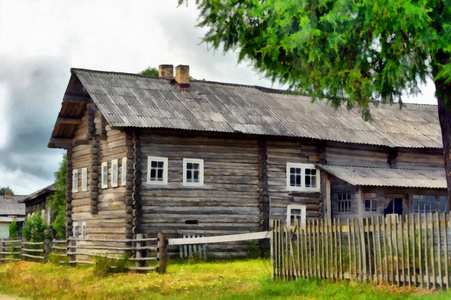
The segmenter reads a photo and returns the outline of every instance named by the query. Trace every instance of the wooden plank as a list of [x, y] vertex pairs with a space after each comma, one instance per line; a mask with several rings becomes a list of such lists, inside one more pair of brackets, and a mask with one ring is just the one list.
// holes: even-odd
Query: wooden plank
[[422, 250], [422, 242], [423, 244], [422, 232], [423, 228], [422, 227], [422, 223], [421, 214], [417, 214], [418, 218], [418, 243], [419, 247], [418, 252], [418, 256], [420, 279], [419, 278], [420, 287], [424, 287], [423, 267], [424, 263], [423, 255]]
[[313, 261], [314, 273], [313, 273], [315, 277], [319, 277], [318, 270], [318, 264], [317, 245], [317, 230], [316, 221], [314, 220], [312, 220], [312, 231], [313, 247], [314, 253], [313, 257]]
[[275, 237], [274, 239], [275, 231], [275, 222], [273, 219], [272, 222], [271, 227], [272, 229], [270, 237], [270, 254], [271, 272], [271, 279], [274, 280], [275, 278], [275, 263], [274, 265], [275, 257], [275, 249], [274, 245]]
[[320, 223], [321, 241], [320, 240], [321, 247], [320, 252], [321, 250], [321, 273], [320, 273], [322, 278], [327, 278], [327, 250], [326, 231], [325, 221], [324, 219], [320, 219]]
[[168, 245], [184, 245], [203, 244], [218, 243], [231, 242], [253, 240], [258, 240], [263, 239], [270, 238], [271, 231], [263, 231], [264, 232], [238, 234], [218, 236], [207, 237], [189, 238], [185, 239], [181, 238], [174, 238], [168, 239]]
[[440, 287], [440, 289], [443, 289], [443, 284], [442, 269], [442, 265], [441, 244], [441, 237], [440, 218], [440, 213], [437, 212], [436, 215], [437, 223], [436, 227], [438, 244], [437, 250], [438, 266], [438, 283]]
[[339, 272], [339, 276], [342, 281], [344, 278], [343, 262], [342, 249], [342, 236], [341, 227], [342, 229], [341, 223], [341, 219], [339, 219], [337, 220], [338, 232], [338, 245], [339, 249], [338, 254]]
[[424, 223], [424, 231], [425, 229], [424, 236], [425, 236], [424, 240], [424, 244], [425, 266], [426, 284], [426, 288], [429, 288], [430, 284], [429, 264], [428, 257], [428, 215], [426, 212], [424, 215], [425, 218]]
[[354, 219], [357, 224], [355, 228], [356, 228], [357, 238], [358, 241], [356, 246], [358, 249], [359, 256], [358, 263], [359, 267], [358, 268], [359, 273], [358, 277], [359, 281], [366, 281], [366, 261], [364, 260], [365, 250], [366, 252], [365, 245], [363, 235], [363, 219]]
[[[410, 288], [412, 286], [411, 282], [411, 278], [410, 259], [410, 241], [412, 237], [411, 238], [410, 231], [410, 223], [409, 221], [410, 215], [406, 215], [405, 217], [406, 239], [406, 246], [407, 252], [406, 250], [407, 269], [407, 278], [408, 278], [407, 282]], [[406, 284], [406, 282], [403, 283]]]
[[386, 222], [388, 225], [388, 229], [387, 227], [388, 232], [387, 239], [386, 239], [388, 242], [388, 252], [389, 250], [387, 257], [389, 259], [390, 267], [390, 277], [388, 282], [392, 284], [395, 284], [394, 277], [394, 262], [392, 244], [392, 220], [391, 215], [390, 215], [386, 217]]
[[353, 264], [354, 259], [353, 252], [353, 230], [352, 219], [347, 219], [347, 224], [349, 229], [348, 234], [348, 244], [349, 264], [349, 269], [350, 279], [354, 279], [353, 274], [353, 269], [355, 264]]
[[306, 243], [307, 253], [306, 251], [307, 256], [308, 272], [308, 276], [306, 277], [311, 277], [313, 273], [312, 261], [312, 257], [311, 252], [312, 254], [312, 248], [311, 250], [312, 244], [311, 231], [312, 229], [311, 224], [311, 220], [306, 220], [308, 221], [307, 223], [308, 225], [306, 229], [307, 236]]
[[434, 223], [435, 225], [434, 218], [434, 214], [432, 213], [430, 213], [431, 221], [431, 231], [432, 235], [431, 240], [432, 238], [431, 245], [431, 256], [432, 274], [432, 288], [435, 289], [436, 287], [436, 277], [435, 258], [434, 240], [435, 234], [435, 228]]
[[[373, 281], [373, 274], [372, 270], [373, 264], [372, 255], [373, 249], [371, 241], [370, 228], [370, 220], [367, 216], [364, 220], [365, 224], [364, 231], [364, 242], [367, 247], [367, 251], [364, 251], [368, 254], [367, 256], [368, 260], [367, 267], [367, 278], [371, 281]], [[366, 240], [365, 238], [366, 235]]]
[[447, 222], [447, 218], [446, 213], [443, 213], [442, 217], [443, 221], [443, 227], [442, 229], [444, 233], [444, 258], [445, 266], [444, 264], [445, 274], [445, 279], [446, 289], [449, 290], [449, 269], [448, 262], [449, 264], [448, 257], [448, 238], [447, 227], [448, 229]]
[[296, 237], [297, 255], [297, 264], [296, 264], [298, 272], [297, 274], [298, 278], [301, 277], [302, 268], [301, 257], [302, 248], [300, 244], [301, 239], [300, 234], [300, 226], [301, 228], [300, 220], [298, 220], [296, 228]]
[[411, 227], [412, 247], [412, 276], [413, 286], [417, 286], [416, 258], [416, 239], [415, 220], [415, 214], [410, 215], [412, 218]]
[[401, 261], [402, 281], [403, 285], [406, 285], [406, 278], [405, 269], [406, 271], [405, 265], [404, 246], [404, 224], [402, 215], [399, 215], [398, 217], [398, 221], [400, 233], [400, 244], [399, 242], [401, 253]]
[[66, 102], [83, 103], [87, 103], [90, 101], [90, 97], [88, 96], [81, 95], [65, 94], [63, 97], [63, 101]]
[[383, 280], [384, 273], [383, 269], [382, 254], [381, 239], [382, 233], [382, 229], [380, 220], [381, 218], [380, 216], [376, 216], [376, 220], [377, 238], [376, 242], [377, 249], [378, 263], [379, 261], [378, 270], [379, 273], [377, 279], [378, 279], [378, 283], [381, 283]]

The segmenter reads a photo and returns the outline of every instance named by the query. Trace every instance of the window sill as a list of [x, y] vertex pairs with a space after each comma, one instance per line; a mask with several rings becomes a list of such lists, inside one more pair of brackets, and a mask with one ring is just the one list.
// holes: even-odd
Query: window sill
[[176, 183], [162, 184], [151, 184], [143, 181], [142, 185], [147, 188], [160, 189], [189, 189], [196, 190], [196, 189], [200, 190], [211, 189], [213, 185], [184, 185], [184, 184], [180, 182]]

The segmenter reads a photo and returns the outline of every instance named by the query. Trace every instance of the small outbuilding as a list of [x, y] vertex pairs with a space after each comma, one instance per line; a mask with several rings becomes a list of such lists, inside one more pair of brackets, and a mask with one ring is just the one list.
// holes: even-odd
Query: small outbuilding
[[25, 204], [19, 202], [26, 196], [17, 195], [13, 195], [7, 194], [0, 196], [0, 239], [9, 239], [9, 229], [11, 222], [16, 221], [18, 229], [22, 228], [25, 217]]

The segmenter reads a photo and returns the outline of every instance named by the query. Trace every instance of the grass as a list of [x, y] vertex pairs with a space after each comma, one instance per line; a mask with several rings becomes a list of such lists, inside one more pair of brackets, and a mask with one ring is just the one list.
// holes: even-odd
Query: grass
[[75, 267], [59, 266], [51, 263], [43, 264], [28, 262], [21, 262], [0, 264], [0, 294], [36, 299], [182, 299], [196, 299], [200, 298], [209, 299], [451, 299], [451, 292], [433, 292], [426, 290], [403, 287], [399, 288], [382, 285], [365, 284], [345, 281], [340, 283], [316, 279], [303, 279], [287, 282], [271, 280], [269, 260], [256, 259], [220, 262], [194, 263], [171, 262], [168, 266], [167, 273], [162, 275], [153, 272], [146, 274], [124, 273], [116, 273], [102, 276], [96, 275], [92, 266], [81, 266]]

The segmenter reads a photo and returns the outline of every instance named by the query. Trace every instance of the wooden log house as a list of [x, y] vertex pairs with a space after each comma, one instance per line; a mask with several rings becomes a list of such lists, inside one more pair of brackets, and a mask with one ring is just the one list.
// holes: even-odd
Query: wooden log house
[[[67, 149], [67, 235], [94, 238], [131, 238], [140, 233], [153, 236], [162, 231], [169, 237], [180, 237], [184, 234], [218, 235], [269, 230], [270, 220], [278, 219], [291, 224], [297, 219], [365, 216], [414, 212], [447, 211], [445, 174], [443, 168], [442, 146], [436, 106], [409, 104], [402, 107], [385, 105], [371, 106], [372, 122], [364, 122], [358, 109], [332, 108], [323, 101], [312, 103], [310, 98], [262, 87], [193, 80], [189, 80], [189, 66], [177, 66], [174, 78], [173, 65], [160, 65], [160, 78], [130, 74], [79, 69], [71, 69], [71, 76], [48, 147]], [[235, 255], [246, 254], [246, 245], [213, 245], [208, 249], [212, 255], [225, 256], [231, 249]]]

